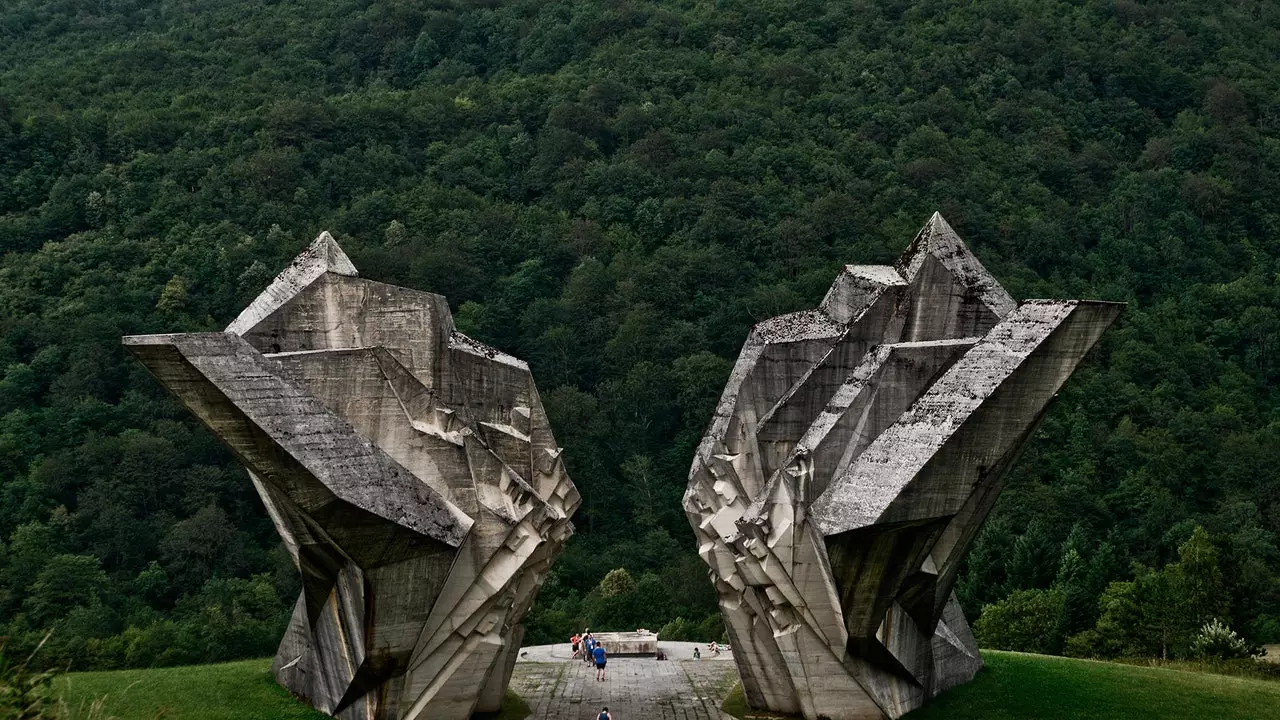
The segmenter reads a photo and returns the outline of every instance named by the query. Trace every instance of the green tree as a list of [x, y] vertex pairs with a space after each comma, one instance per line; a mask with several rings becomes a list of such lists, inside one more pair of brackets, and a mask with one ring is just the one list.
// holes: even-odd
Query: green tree
[[1060, 589], [1055, 588], [1049, 590], [1037, 589], [1016, 591], [1000, 602], [983, 608], [982, 615], [974, 626], [975, 634], [981, 646], [997, 649], [1049, 654], [1059, 652], [1063, 640], [1058, 630], [1063, 624], [1064, 595]]
[[100, 601], [108, 586], [108, 579], [96, 557], [81, 555], [64, 554], [51, 557], [32, 582], [23, 605], [35, 627], [47, 627], [50, 622], [66, 616], [73, 608], [91, 606]]

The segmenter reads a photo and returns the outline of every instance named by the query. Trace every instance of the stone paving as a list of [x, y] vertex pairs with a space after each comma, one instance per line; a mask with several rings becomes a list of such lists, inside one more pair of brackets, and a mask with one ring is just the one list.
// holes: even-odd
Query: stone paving
[[595, 720], [603, 706], [608, 706], [614, 720], [731, 720], [719, 707], [737, 680], [737, 671], [729, 653], [710, 658], [702, 645], [703, 660], [693, 660], [694, 643], [660, 642], [660, 649], [673, 659], [659, 662], [652, 657], [621, 657], [608, 659], [605, 682], [596, 682], [594, 667], [581, 660], [571, 660], [568, 645], [522, 647], [520, 660], [516, 665], [510, 687], [530, 704], [532, 720]]

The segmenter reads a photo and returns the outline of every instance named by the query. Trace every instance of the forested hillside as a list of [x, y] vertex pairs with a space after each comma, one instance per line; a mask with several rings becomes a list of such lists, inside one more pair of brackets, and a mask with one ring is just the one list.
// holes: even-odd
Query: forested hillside
[[695, 446], [752, 322], [816, 304], [843, 262], [889, 263], [938, 209], [1015, 297], [1085, 297], [1130, 302], [1129, 310], [1059, 397], [973, 554], [959, 591], [972, 616], [993, 602], [1010, 629], [1031, 617], [1050, 634], [990, 643], [1092, 654], [1189, 654], [1193, 629], [1214, 614], [1255, 642], [1280, 641], [1280, 74], [1280, 5], [1262, 0], [1099, 1], [677, 0], [8, 0], [0, 8], [0, 634], [29, 649], [54, 628], [43, 657], [79, 667], [163, 664], [271, 654], [298, 584], [242, 468], [119, 347], [121, 334], [221, 329], [321, 229], [331, 229], [366, 277], [448, 295], [461, 329], [529, 361], [584, 502], [575, 537], [530, 616], [528, 642], [558, 641], [580, 626], [663, 627], [675, 634], [716, 631], [715, 602], [678, 503]]

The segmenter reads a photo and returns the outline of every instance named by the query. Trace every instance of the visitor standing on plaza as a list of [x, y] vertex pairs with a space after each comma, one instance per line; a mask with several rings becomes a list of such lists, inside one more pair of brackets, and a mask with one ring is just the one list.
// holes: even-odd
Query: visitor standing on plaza
[[597, 681], [605, 681], [605, 669], [607, 661], [607, 653], [602, 645], [596, 644], [592, 652], [596, 669]]
[[575, 658], [578, 656], [580, 637], [576, 632], [573, 636], [572, 634], [570, 641], [571, 645], [572, 657]]

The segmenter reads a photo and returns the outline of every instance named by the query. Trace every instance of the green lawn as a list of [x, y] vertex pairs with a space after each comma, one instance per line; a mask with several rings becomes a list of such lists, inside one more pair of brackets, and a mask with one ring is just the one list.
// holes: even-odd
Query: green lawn
[[[101, 672], [72, 673], [59, 679], [58, 690], [72, 710], [87, 706], [95, 699], [105, 697], [104, 716], [128, 720], [152, 720], [158, 717], [167, 720], [317, 720], [329, 717], [300, 703], [276, 683], [270, 672], [270, 658], [209, 665]], [[74, 717], [83, 717], [85, 713], [80, 711]]]
[[[973, 682], [943, 694], [927, 707], [906, 716], [905, 720], [1256, 720], [1280, 719], [1280, 682], [1191, 672], [985, 650], [986, 668]], [[73, 711], [105, 696], [105, 716], [128, 720], [264, 720], [318, 719], [327, 717], [300, 704], [275, 683], [269, 672], [270, 660], [264, 659], [204, 666], [69, 674], [59, 680], [58, 690]], [[517, 720], [529, 711], [519, 698], [510, 693], [501, 720]], [[726, 703], [726, 709], [743, 716], [740, 689]], [[88, 715], [82, 710], [72, 715], [78, 718]]]
[[[903, 720], [1273, 720], [1280, 718], [1280, 682], [1200, 673], [996, 651], [982, 652], [988, 666], [972, 683], [953, 689], [920, 710], [904, 716]], [[724, 709], [737, 717], [760, 718], [781, 717], [745, 710], [740, 687], [725, 701]]]
[[[302, 704], [276, 683], [270, 672], [271, 658], [219, 664], [156, 669], [72, 673], [59, 679], [57, 690], [75, 718], [138, 720], [322, 720], [329, 717]], [[475, 720], [520, 720], [529, 714], [529, 707], [520, 697], [509, 691], [499, 713], [478, 713]], [[104, 700], [101, 713], [89, 713], [90, 706], [99, 699]]]
[[987, 667], [972, 683], [947, 691], [928, 706], [905, 716], [904, 720], [1059, 720], [1274, 720], [1280, 717], [1280, 682], [1017, 653], [983, 651]]

